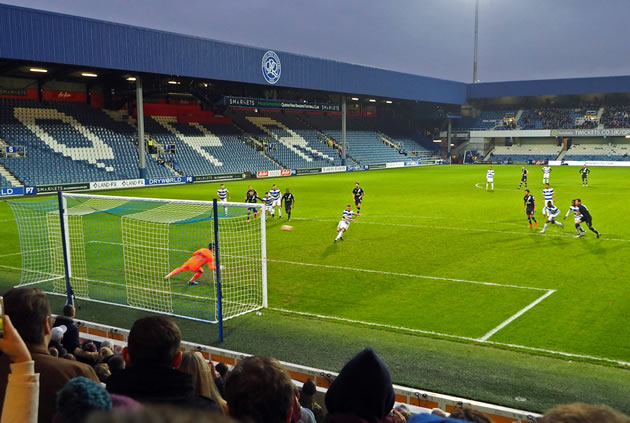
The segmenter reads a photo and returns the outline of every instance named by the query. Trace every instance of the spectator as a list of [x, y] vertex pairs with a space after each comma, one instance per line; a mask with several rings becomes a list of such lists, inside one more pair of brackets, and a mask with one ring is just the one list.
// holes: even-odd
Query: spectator
[[76, 311], [74, 306], [70, 304], [66, 304], [63, 309], [63, 315], [56, 318], [53, 327], [65, 326], [67, 330], [64, 334], [62, 342], [63, 347], [69, 352], [74, 352], [76, 348], [80, 345], [79, 330], [74, 321]]
[[[328, 412], [325, 422], [330, 423], [340, 422], [375, 423], [382, 421], [392, 410], [395, 398], [393, 386], [389, 372], [385, 364], [377, 354], [370, 348], [366, 348], [350, 360], [343, 368], [326, 393], [325, 401]], [[395, 421], [405, 421], [401, 414], [394, 411]]]
[[542, 418], [537, 422], [542, 423], [630, 423], [630, 418], [606, 406], [581, 403], [573, 403], [558, 406], [546, 412]]
[[292, 417], [291, 421], [294, 423], [316, 423], [315, 417], [312, 411], [309, 409], [301, 406], [299, 402], [300, 396], [300, 390], [294, 384], [294, 400], [292, 413]]
[[220, 394], [215, 384], [211, 364], [207, 363], [200, 352], [184, 352], [178, 369], [191, 375], [193, 379], [193, 384], [196, 394], [211, 398], [217, 403], [222, 413], [226, 414], [226, 402]]
[[229, 370], [227, 365], [223, 362], [219, 362], [215, 368], [218, 374], [218, 375], [215, 379], [215, 383], [219, 392], [223, 398], [225, 398], [224, 385], [226, 376]]
[[110, 357], [114, 355], [113, 351], [110, 348], [101, 346], [101, 347], [98, 352], [98, 362], [101, 363], [105, 363]]
[[[47, 347], [51, 334], [51, 327], [50, 308], [47, 297], [40, 289], [22, 287], [9, 290], [4, 296], [5, 313], [12, 317], [13, 324], [24, 341], [28, 348], [35, 364], [35, 372], [40, 374], [38, 421], [49, 423], [55, 412], [55, 394], [71, 379], [78, 376], [84, 376], [95, 381], [99, 381], [93, 369], [86, 365], [68, 360], [63, 360], [50, 356]], [[6, 356], [1, 356], [0, 361], [0, 397], [3, 401], [5, 393], [9, 371], [9, 362]]]
[[217, 404], [212, 399], [197, 395], [194, 391], [192, 376], [176, 369], [181, 361], [182, 354], [180, 350], [181, 333], [174, 321], [163, 316], [151, 316], [137, 320], [132, 327], [128, 336], [128, 345], [123, 350], [123, 356], [127, 364], [126, 368], [113, 375], [108, 379], [107, 388], [110, 393], [122, 394], [144, 403], [159, 403], [217, 410]]
[[118, 354], [114, 354], [106, 360], [106, 362], [112, 375], [113, 375], [117, 373], [125, 368], [125, 362], [122, 356]]
[[112, 410], [112, 401], [108, 392], [98, 383], [83, 377], [78, 377], [69, 381], [57, 394], [57, 411], [53, 423], [83, 423], [89, 415], [91, 413], [97, 410]]
[[4, 335], [0, 340], [0, 350], [11, 362], [10, 367], [11, 373], [8, 378], [8, 382], [2, 410], [2, 422], [34, 423], [38, 421], [39, 374], [35, 374], [34, 367], [34, 362], [26, 345], [12, 324], [9, 316], [5, 315], [3, 320]]
[[64, 334], [67, 330], [66, 326], [59, 326], [57, 327], [53, 327], [51, 331], [51, 337], [50, 341], [48, 345], [50, 351], [51, 347], [57, 351], [57, 353], [53, 355], [56, 357], [63, 356], [69, 352], [63, 347], [62, 343]]
[[101, 383], [102, 383], [106, 384], [108, 379], [111, 375], [111, 372], [108, 365], [105, 363], [99, 363], [94, 366], [94, 368], [96, 373]]
[[54, 347], [49, 347], [48, 350], [51, 356], [56, 358], [59, 357], [59, 351]]
[[282, 367], [278, 361], [270, 357], [262, 356], [252, 356], [240, 361], [229, 374], [225, 382], [226, 399], [230, 416], [238, 420], [256, 423], [287, 423], [291, 415], [294, 398], [292, 381], [286, 370]]
[[324, 420], [324, 413], [322, 407], [314, 400], [314, 396], [317, 391], [314, 382], [309, 378], [303, 385], [301, 389], [300, 394], [299, 401], [301, 406], [308, 409], [312, 411], [317, 422], [322, 423]]
[[449, 417], [470, 422], [483, 423], [492, 423], [492, 420], [482, 413], [478, 411], [473, 409], [469, 405], [465, 405], [460, 408], [456, 408], [451, 412]]
[[88, 341], [81, 346], [75, 349], [74, 354], [79, 362], [85, 363], [93, 367], [96, 363], [97, 365], [99, 355], [96, 346], [92, 341]]
[[61, 358], [73, 361], [77, 361], [75, 356], [73, 354], [69, 353], [67, 353]]

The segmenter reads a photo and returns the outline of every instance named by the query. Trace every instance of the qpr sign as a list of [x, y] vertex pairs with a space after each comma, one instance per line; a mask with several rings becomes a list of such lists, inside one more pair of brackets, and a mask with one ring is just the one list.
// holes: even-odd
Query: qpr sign
[[270, 84], [275, 84], [279, 81], [281, 74], [281, 63], [279, 58], [277, 54], [273, 51], [267, 51], [263, 56], [261, 65], [262, 67], [262, 73], [265, 80]]

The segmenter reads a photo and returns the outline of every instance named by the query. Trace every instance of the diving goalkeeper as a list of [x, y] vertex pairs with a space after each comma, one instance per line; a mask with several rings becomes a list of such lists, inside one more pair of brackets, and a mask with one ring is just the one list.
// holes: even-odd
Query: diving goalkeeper
[[199, 285], [196, 281], [204, 272], [202, 266], [207, 263], [209, 268], [212, 270], [216, 270], [216, 266], [214, 262], [214, 244], [210, 243], [207, 248], [202, 248], [194, 252], [191, 258], [190, 258], [181, 266], [175, 269], [167, 275], [166, 274], [165, 279], [183, 271], [191, 271], [195, 273], [189, 281], [189, 285]]

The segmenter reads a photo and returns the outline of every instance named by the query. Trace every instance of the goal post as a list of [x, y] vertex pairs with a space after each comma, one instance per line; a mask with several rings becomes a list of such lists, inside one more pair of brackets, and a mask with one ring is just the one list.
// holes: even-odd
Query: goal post
[[[217, 323], [267, 306], [267, 282], [265, 216], [262, 204], [185, 200], [61, 193], [58, 200], [8, 202], [17, 220], [22, 254], [22, 277], [19, 285], [36, 285], [48, 292], [63, 295], [75, 294], [76, 298], [118, 305], [197, 320]], [[188, 261], [195, 252], [214, 243], [218, 268], [214, 272], [206, 264], [201, 267], [202, 272], [193, 283], [189, 283], [194, 273], [195, 264]], [[165, 277], [172, 271], [179, 268], [181, 272]]]

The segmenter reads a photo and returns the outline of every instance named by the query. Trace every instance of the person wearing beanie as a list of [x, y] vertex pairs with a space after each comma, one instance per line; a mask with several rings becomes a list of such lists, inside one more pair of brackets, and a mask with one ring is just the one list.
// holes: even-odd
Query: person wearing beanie
[[112, 401], [110, 395], [103, 386], [98, 383], [84, 377], [76, 377], [69, 381], [57, 394], [56, 408], [58, 408], [52, 423], [83, 423], [90, 413], [97, 410], [112, 410]]
[[325, 423], [377, 423], [384, 419], [392, 410], [395, 400], [395, 396], [390, 374], [388, 368], [379, 356], [370, 348], [366, 348], [350, 360], [343, 368], [326, 393], [325, 402], [328, 412]]

